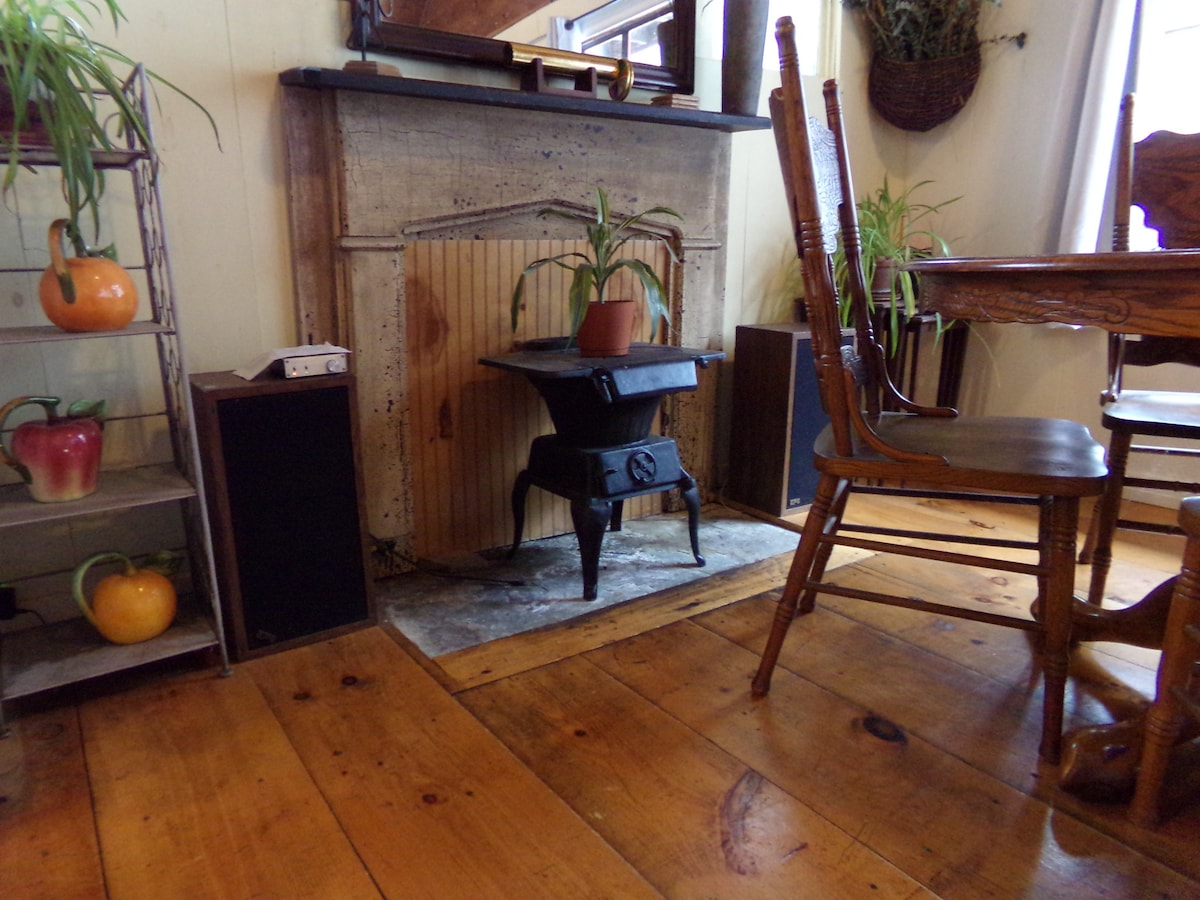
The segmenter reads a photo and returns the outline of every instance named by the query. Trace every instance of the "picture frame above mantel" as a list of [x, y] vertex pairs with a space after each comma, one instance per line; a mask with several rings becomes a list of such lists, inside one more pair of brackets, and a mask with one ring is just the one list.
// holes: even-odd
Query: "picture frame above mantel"
[[[386, 0], [351, 0], [351, 19], [347, 45], [351, 50], [424, 57], [460, 63], [493, 67], [512, 66], [508, 41], [456, 31], [435, 29], [414, 23], [413, 7], [420, 4], [390, 2]], [[652, 65], [634, 61], [633, 87], [649, 91], [684, 94], [692, 94], [695, 84], [695, 46], [696, 0], [669, 0], [673, 14], [675, 46], [672, 65]], [[466, 28], [464, 18], [455, 19], [456, 28]], [[532, 9], [544, 3], [525, 2]]]

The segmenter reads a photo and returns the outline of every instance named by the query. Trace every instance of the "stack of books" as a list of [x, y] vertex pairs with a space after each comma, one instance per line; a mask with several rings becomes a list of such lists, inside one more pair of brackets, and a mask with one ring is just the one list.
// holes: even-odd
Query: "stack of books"
[[651, 105], [665, 107], [691, 109], [699, 109], [699, 99], [697, 95], [688, 95], [668, 93], [654, 96], [651, 100]]

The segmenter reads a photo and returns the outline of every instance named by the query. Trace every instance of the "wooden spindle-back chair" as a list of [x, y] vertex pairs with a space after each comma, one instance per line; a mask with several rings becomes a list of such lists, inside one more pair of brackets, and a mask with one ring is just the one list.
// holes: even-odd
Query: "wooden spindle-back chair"
[[[825, 82], [827, 129], [808, 117], [801, 88], [792, 21], [785, 17], [777, 25], [783, 84], [770, 97], [771, 113], [802, 271], [819, 388], [830, 422], [814, 443], [813, 458], [819, 482], [753, 684], [754, 695], [765, 695], [796, 611], [811, 612], [818, 593], [830, 593], [1031, 630], [1039, 635], [1044, 686], [1043, 728], [1039, 752], [1045, 760], [1056, 763], [1060, 751], [1071, 626], [1076, 533], [1080, 498], [1100, 495], [1106, 472], [1103, 449], [1078, 422], [1039, 418], [964, 417], [952, 409], [920, 407], [899, 394], [888, 378], [883, 352], [872, 333], [859, 256], [856, 210], [836, 82]], [[1035, 615], [997, 613], [967, 602], [962, 607], [838, 585], [824, 576], [830, 553], [836, 544], [924, 559], [935, 565], [957, 564], [1034, 576], [1036, 583]], [[901, 529], [856, 527], [848, 516], [852, 494], [877, 490], [923, 498], [987, 500], [1038, 506], [1037, 536], [1020, 542]], [[842, 346], [831, 260], [839, 231], [850, 263], [849, 291], [857, 340], [853, 349]]]
[[[1200, 457], [1200, 392], [1123, 389], [1126, 367], [1151, 367], [1174, 363], [1200, 367], [1200, 338], [1113, 335], [1109, 336], [1108, 385], [1101, 395], [1103, 425], [1110, 433], [1108, 456], [1110, 477], [1103, 496], [1096, 506], [1080, 561], [1093, 565], [1088, 600], [1097, 606], [1103, 602], [1112, 556], [1112, 542], [1116, 528], [1159, 533], [1182, 533], [1177, 525], [1121, 517], [1121, 501], [1126, 486], [1185, 494], [1200, 494], [1200, 481], [1143, 472], [1135, 477], [1126, 474], [1130, 454], [1154, 455], [1159, 459]], [[1158, 231], [1160, 246], [1165, 249], [1200, 248], [1200, 134], [1177, 134], [1160, 130], [1133, 144], [1133, 95], [1123, 99], [1119, 124], [1113, 236], [1113, 250], [1128, 251], [1131, 206], [1143, 209], [1146, 224]], [[1200, 469], [1193, 464], [1193, 479], [1200, 478]], [[1151, 438], [1155, 443], [1133, 442], [1138, 438]]]

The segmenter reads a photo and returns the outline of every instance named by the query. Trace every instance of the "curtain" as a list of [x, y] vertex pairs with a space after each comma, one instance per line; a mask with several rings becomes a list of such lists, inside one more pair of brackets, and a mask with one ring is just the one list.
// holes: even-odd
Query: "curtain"
[[1059, 253], [1092, 252], [1109, 247], [1108, 239], [1101, 241], [1101, 224], [1105, 217], [1107, 189], [1111, 171], [1120, 101], [1126, 87], [1138, 0], [1102, 0], [1093, 40], [1078, 62], [1087, 72], [1078, 130], [1076, 136], [1058, 245]]

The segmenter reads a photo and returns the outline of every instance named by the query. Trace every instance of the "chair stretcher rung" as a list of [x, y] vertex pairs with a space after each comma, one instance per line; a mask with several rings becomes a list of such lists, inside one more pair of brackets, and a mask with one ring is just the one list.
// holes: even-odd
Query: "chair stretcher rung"
[[839, 528], [840, 532], [850, 531], [867, 534], [918, 539], [939, 542], [1035, 551], [1039, 547], [1035, 542], [1018, 540], [968, 536], [952, 534], [892, 528], [884, 526], [871, 526], [842, 523]]
[[960, 553], [942, 550], [848, 537], [840, 533], [834, 536], [822, 535], [820, 541], [838, 546], [847, 546], [882, 553], [926, 559], [973, 567], [1037, 576], [1046, 574], [1040, 565]]
[[1200, 457], [1200, 449], [1158, 445], [1132, 444], [1129, 449], [1129, 453], [1139, 453], [1151, 455], [1157, 455], [1187, 457]]
[[866, 485], [855, 482], [853, 489], [854, 494], [867, 494], [891, 496], [909, 496], [925, 499], [931, 498], [1014, 505], [1038, 505], [1041, 498], [1027, 495], [994, 494], [926, 489], [913, 489], [895, 486]]
[[1182, 493], [1193, 494], [1200, 493], [1200, 483], [1194, 482], [1183, 482], [1171, 480], [1156, 479], [1134, 476], [1126, 476], [1123, 480], [1123, 487], [1136, 487]]
[[1121, 529], [1168, 535], [1184, 535], [1184, 531], [1177, 526], [1163, 523], [1156, 523], [1122, 519], [1118, 519], [1116, 525]]
[[933, 613], [939, 613], [956, 618], [963, 618], [990, 624], [1030, 631], [1041, 631], [1041, 624], [1035, 620], [975, 610], [968, 607], [963, 607], [923, 600], [919, 597], [907, 597], [839, 586], [828, 582], [814, 582], [808, 581], [804, 583], [804, 590], [812, 590], [818, 593], [865, 600], [882, 604]]

